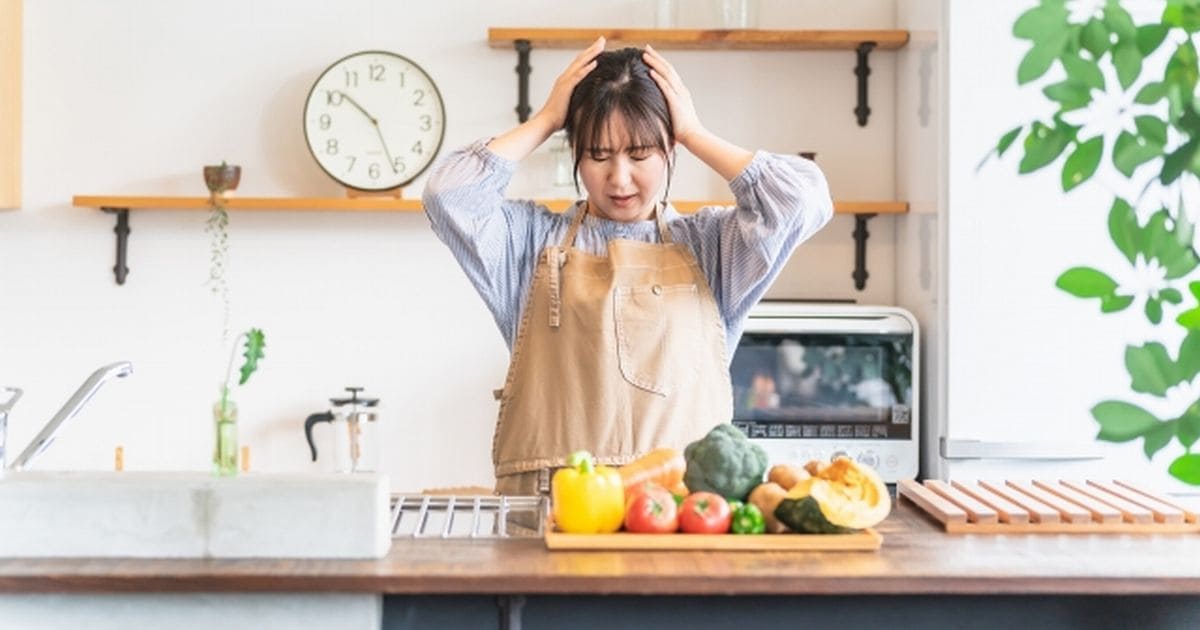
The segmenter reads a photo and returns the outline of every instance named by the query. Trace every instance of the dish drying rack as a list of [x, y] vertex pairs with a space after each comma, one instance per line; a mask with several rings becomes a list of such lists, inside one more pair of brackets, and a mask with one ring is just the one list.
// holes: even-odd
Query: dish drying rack
[[536, 496], [456, 495], [394, 494], [391, 498], [391, 530], [393, 539], [489, 539], [519, 537], [541, 537], [549, 504], [548, 498]]

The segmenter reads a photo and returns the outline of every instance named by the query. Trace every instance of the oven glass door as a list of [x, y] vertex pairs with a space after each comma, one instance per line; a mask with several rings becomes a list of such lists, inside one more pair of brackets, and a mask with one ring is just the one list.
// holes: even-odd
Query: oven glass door
[[745, 334], [739, 343], [731, 367], [734, 401], [734, 424], [752, 438], [777, 438], [907, 440], [911, 438], [912, 374], [912, 338], [911, 334], [758, 332]]

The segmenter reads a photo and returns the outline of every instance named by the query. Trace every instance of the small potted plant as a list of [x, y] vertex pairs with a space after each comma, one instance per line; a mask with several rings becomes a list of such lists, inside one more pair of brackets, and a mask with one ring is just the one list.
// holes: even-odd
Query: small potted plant
[[239, 335], [235, 342], [230, 358], [225, 378], [220, 389], [220, 397], [213, 409], [216, 436], [214, 452], [214, 473], [221, 476], [237, 475], [238, 461], [237, 407], [230, 395], [233, 367], [237, 354], [238, 341], [244, 339], [244, 361], [240, 369], [239, 385], [244, 385], [258, 367], [258, 362], [264, 358], [265, 337], [263, 331], [257, 328], [251, 328]]

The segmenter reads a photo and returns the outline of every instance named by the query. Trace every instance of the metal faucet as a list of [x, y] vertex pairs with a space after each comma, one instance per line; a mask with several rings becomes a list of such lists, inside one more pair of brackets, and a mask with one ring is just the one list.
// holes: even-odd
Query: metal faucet
[[[50, 446], [62, 424], [76, 415], [104, 383], [114, 378], [123, 378], [132, 373], [132, 364], [126, 360], [102, 367], [91, 374], [88, 378], [13, 462], [7, 467], [14, 470], [24, 470], [31, 461]], [[0, 388], [0, 391], [11, 391], [16, 393], [0, 406], [0, 475], [5, 467], [7, 416], [10, 409], [23, 392], [18, 388]]]

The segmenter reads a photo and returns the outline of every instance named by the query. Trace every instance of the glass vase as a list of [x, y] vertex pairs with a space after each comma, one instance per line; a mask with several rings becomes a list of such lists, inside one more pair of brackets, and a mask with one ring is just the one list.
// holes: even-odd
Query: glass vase
[[213, 414], [215, 430], [215, 443], [213, 460], [214, 466], [214, 474], [221, 476], [235, 476], [238, 471], [238, 451], [237, 408], [236, 403], [228, 399], [218, 400], [213, 409]]

